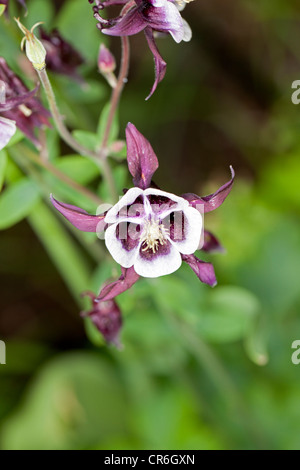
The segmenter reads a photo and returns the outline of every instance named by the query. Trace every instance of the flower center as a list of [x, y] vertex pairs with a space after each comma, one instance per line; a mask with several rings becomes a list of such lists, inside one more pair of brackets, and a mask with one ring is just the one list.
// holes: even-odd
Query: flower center
[[143, 231], [140, 239], [142, 242], [142, 251], [146, 251], [149, 249], [155, 253], [158, 249], [159, 245], [165, 245], [167, 241], [166, 236], [168, 235], [168, 231], [163, 224], [158, 221], [154, 219], [150, 219], [145, 222]]

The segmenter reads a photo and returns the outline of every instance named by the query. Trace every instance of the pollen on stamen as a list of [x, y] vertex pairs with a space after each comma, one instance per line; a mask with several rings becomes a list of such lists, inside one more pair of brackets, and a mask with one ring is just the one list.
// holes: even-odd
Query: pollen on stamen
[[143, 232], [141, 237], [142, 247], [142, 251], [152, 250], [153, 253], [156, 253], [160, 245], [165, 245], [167, 242], [166, 237], [169, 233], [167, 229], [165, 228], [163, 224], [158, 221], [150, 219], [146, 221]]
[[32, 110], [31, 110], [24, 104], [22, 104], [18, 106], [19, 110], [24, 114], [24, 116], [28, 117], [32, 115]]

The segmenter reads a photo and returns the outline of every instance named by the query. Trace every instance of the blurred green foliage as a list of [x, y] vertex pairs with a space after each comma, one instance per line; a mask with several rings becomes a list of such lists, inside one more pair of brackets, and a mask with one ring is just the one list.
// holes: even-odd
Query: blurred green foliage
[[[1, 252], [0, 273], [1, 294], [0, 339], [7, 343], [7, 365], [0, 365], [0, 447], [6, 449], [299, 449], [300, 418], [299, 393], [300, 382], [299, 367], [291, 363], [291, 343], [300, 336], [300, 209], [299, 108], [291, 103], [291, 83], [300, 77], [300, 56], [299, 41], [300, 7], [297, 1], [198, 0], [186, 8], [186, 16], [195, 36], [190, 44], [178, 45], [168, 39], [158, 44], [168, 63], [167, 75], [150, 101], [144, 103], [153, 75], [151, 56], [139, 39], [133, 38], [130, 79], [121, 102], [120, 126], [115, 122], [111, 139], [124, 139], [124, 127], [128, 121], [133, 121], [151, 142], [161, 160], [157, 183], [167, 191], [209, 193], [228, 178], [227, 169], [232, 162], [237, 174], [237, 181], [229, 198], [219, 210], [205, 217], [205, 226], [216, 233], [226, 248], [226, 255], [205, 256], [215, 264], [219, 284], [214, 290], [202, 285], [186, 265], [170, 276], [152, 280], [142, 279], [129, 291], [119, 297], [125, 319], [122, 352], [105, 347], [101, 336], [87, 320], [85, 326], [89, 341], [83, 335], [83, 324], [79, 323], [79, 333], [70, 334], [80, 309], [89, 308], [79, 295], [86, 289], [97, 291], [103, 282], [118, 275], [118, 269], [102, 248], [104, 244], [93, 235], [74, 231], [48, 207], [48, 195], [52, 191], [58, 198], [95, 212], [95, 203], [44, 169], [38, 168], [30, 158], [31, 146], [20, 142], [20, 133], [0, 156], [0, 230], [8, 229], [26, 217], [28, 221], [0, 233]], [[36, 21], [45, 21], [47, 27], [56, 26], [88, 59], [82, 70], [87, 84], [72, 83], [65, 77], [51, 76], [60, 107], [77, 140], [92, 149], [101, 137], [107, 116], [108, 87], [96, 72], [97, 50], [102, 37], [96, 27], [87, 1], [71, 0], [57, 3], [43, 0], [43, 11], [38, 0], [28, 0], [29, 14], [24, 20], [29, 27]], [[58, 141], [55, 131], [51, 128], [47, 133], [49, 158], [55, 168], [109, 202], [109, 192], [94, 162], [73, 154]], [[1, 17], [0, 32], [1, 53], [16, 71], [22, 71], [21, 55], [18, 49], [19, 33], [13, 24]], [[119, 192], [130, 183], [123, 152], [110, 159]], [[118, 40], [112, 40], [113, 50], [118, 54]], [[27, 309], [37, 312], [33, 320]]]

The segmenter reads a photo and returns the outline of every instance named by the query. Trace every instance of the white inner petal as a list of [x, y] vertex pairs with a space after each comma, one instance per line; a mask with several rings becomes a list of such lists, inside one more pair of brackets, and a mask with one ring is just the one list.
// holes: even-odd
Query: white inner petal
[[[187, 207], [183, 212], [185, 218], [183, 227], [177, 226], [176, 234], [178, 238], [177, 240], [172, 240], [168, 237], [171, 243], [178, 249], [180, 253], [185, 254], [193, 254], [198, 248], [200, 242], [203, 226], [202, 215], [195, 209], [191, 207]], [[182, 223], [179, 218], [178, 225]], [[175, 225], [176, 223], [176, 213], [175, 215]]]
[[180, 254], [176, 248], [172, 245], [170, 245], [170, 252], [165, 255], [159, 255], [155, 256], [151, 259], [146, 259], [142, 257], [139, 252], [134, 264], [134, 268], [137, 274], [143, 277], [154, 278], [170, 274], [178, 270], [182, 263], [182, 259]]
[[113, 224], [119, 221], [124, 220], [130, 219], [134, 215], [133, 211], [129, 210], [128, 216], [120, 216], [120, 211], [127, 206], [131, 206], [138, 197], [142, 195], [144, 191], [141, 189], [135, 187], [128, 190], [126, 194], [122, 197], [118, 203], [109, 210], [105, 218], [105, 222], [108, 224]]
[[156, 189], [150, 188], [144, 191], [145, 199], [145, 207], [149, 205], [153, 214], [155, 213], [149, 203], [148, 196], [157, 196], [166, 197], [177, 204], [170, 206], [166, 202], [166, 208], [161, 211], [161, 209], [157, 210], [157, 214], [161, 220], [168, 216], [170, 214], [175, 211], [183, 211], [190, 206], [189, 205], [188, 201], [183, 198], [176, 196], [171, 193], [166, 192]]
[[6, 146], [10, 140], [17, 130], [15, 121], [2, 117], [0, 117], [0, 150]]
[[191, 41], [192, 37], [192, 32], [191, 28], [185, 19], [182, 19], [184, 31], [183, 40], [184, 42], [188, 42]]
[[118, 238], [116, 233], [117, 229], [118, 223], [115, 224], [108, 227], [105, 233], [105, 243], [108, 250], [115, 261], [123, 267], [126, 268], [132, 267], [138, 255], [141, 243], [137, 244], [131, 251], [126, 250], [122, 244], [122, 241]]

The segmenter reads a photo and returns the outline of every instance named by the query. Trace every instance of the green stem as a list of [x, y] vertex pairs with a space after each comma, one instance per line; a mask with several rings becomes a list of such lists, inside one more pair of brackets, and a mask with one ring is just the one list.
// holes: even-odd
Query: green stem
[[[118, 198], [118, 195], [114, 179], [110, 168], [106, 158], [102, 158], [102, 154], [104, 153], [104, 148], [101, 148], [97, 153], [86, 148], [76, 141], [67, 128], [64, 123], [56, 102], [56, 101], [52, 86], [47, 73], [46, 68], [42, 70], [37, 70], [41, 82], [45, 91], [52, 116], [54, 120], [57, 129], [62, 139], [73, 149], [79, 154], [88, 156], [99, 165], [107, 182], [113, 201], [117, 202]], [[110, 127], [107, 132], [109, 136]], [[113, 116], [108, 119], [113, 119]]]
[[86, 148], [76, 141], [67, 128], [64, 123], [56, 102], [55, 96], [47, 73], [46, 69], [41, 70], [37, 70], [39, 77], [45, 91], [48, 102], [52, 116], [56, 125], [58, 131], [63, 140], [72, 148], [78, 153], [84, 155], [88, 156], [94, 159], [98, 159], [98, 154]]
[[101, 144], [99, 149], [99, 153], [101, 158], [106, 158], [106, 153], [105, 153], [108, 142], [112, 124], [113, 124], [114, 117], [117, 110], [121, 95], [125, 84], [127, 80], [129, 65], [130, 53], [130, 49], [128, 37], [121, 37], [122, 46], [122, 50], [121, 63], [120, 70], [116, 85], [113, 89], [110, 103], [110, 109], [105, 130]]
[[118, 195], [115, 183], [109, 163], [107, 159], [108, 153], [107, 148], [112, 125], [118, 106], [124, 86], [127, 80], [128, 71], [129, 67], [130, 49], [128, 37], [121, 37], [122, 47], [121, 65], [116, 85], [113, 89], [110, 104], [110, 109], [102, 141], [98, 150], [98, 154], [102, 163], [102, 167], [104, 175], [110, 190], [111, 195], [115, 203], [118, 201]]

